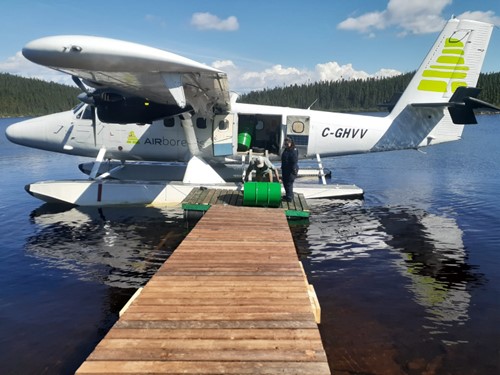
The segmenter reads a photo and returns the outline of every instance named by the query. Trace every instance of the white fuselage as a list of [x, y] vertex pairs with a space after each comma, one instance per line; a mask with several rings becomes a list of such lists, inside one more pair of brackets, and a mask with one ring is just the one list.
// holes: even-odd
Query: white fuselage
[[[388, 117], [368, 116], [327, 112], [235, 103], [234, 110], [231, 114], [231, 126], [226, 130], [229, 134], [227, 141], [230, 145], [230, 151], [214, 156], [214, 136], [216, 141], [214, 118], [193, 118], [196, 140], [202, 157], [209, 160], [221, 161], [236, 157], [243, 152], [238, 149], [238, 135], [243, 129], [252, 134], [251, 149], [254, 145], [259, 149], [268, 150], [271, 159], [276, 159], [282, 147], [284, 136], [291, 136], [295, 139], [302, 158], [316, 157], [314, 155], [331, 156], [367, 152], [371, 151], [390, 126], [392, 120]], [[184, 131], [179, 117], [155, 121], [151, 124], [115, 124], [96, 121], [95, 138], [91, 119], [85, 111], [87, 105], [82, 105], [73, 110], [26, 120], [9, 126], [6, 132], [8, 139], [17, 144], [49, 151], [81, 156], [96, 157], [101, 148], [106, 148], [106, 158], [121, 160], [175, 161], [188, 161], [191, 156]], [[266, 143], [271, 125], [275, 135], [275, 149], [269, 151]], [[293, 129], [294, 121], [306, 123], [308, 129]], [[249, 119], [254, 123], [244, 124]], [[394, 149], [401, 148], [394, 144]]]

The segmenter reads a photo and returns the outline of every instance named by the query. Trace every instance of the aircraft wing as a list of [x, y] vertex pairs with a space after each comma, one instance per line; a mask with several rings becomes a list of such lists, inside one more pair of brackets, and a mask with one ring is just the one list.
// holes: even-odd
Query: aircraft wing
[[80, 78], [88, 85], [103, 92], [120, 93], [127, 95], [141, 97], [157, 103], [177, 106], [181, 109], [192, 107], [195, 111], [203, 113], [228, 111], [231, 107], [226, 73], [214, 68], [166, 51], [133, 43], [113, 39], [89, 36], [68, 35], [41, 38], [28, 43], [23, 49], [23, 55], [30, 61]]

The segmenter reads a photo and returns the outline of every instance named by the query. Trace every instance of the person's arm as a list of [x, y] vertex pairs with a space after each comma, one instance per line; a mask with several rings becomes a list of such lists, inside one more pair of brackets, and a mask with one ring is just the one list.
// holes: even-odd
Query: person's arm
[[297, 177], [298, 173], [298, 151], [295, 147], [292, 153], [293, 164], [292, 162], [293, 167], [292, 171]]
[[252, 162], [250, 162], [248, 167], [247, 168], [244, 180], [247, 181], [248, 181], [249, 174], [252, 172], [253, 168], [254, 167]]
[[272, 172], [274, 172], [276, 177], [277, 182], [281, 181], [280, 180], [278, 172], [276, 167], [271, 163], [269, 159], [266, 158], [265, 161], [266, 164], [270, 170], [270, 179], [272, 183]]

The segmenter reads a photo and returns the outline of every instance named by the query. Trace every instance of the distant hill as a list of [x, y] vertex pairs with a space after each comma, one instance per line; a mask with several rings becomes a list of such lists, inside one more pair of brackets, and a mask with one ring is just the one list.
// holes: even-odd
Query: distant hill
[[77, 96], [81, 91], [77, 87], [73, 87], [44, 81], [37, 79], [26, 78], [4, 73], [0, 73], [0, 117], [10, 117], [37, 116], [67, 110], [79, 103]]
[[[312, 109], [318, 110], [348, 112], [386, 110], [377, 105], [389, 101], [394, 93], [403, 92], [415, 72], [411, 72], [399, 76], [388, 78], [373, 78], [365, 80], [355, 80], [329, 81], [275, 88], [258, 91], [253, 91], [240, 97], [238, 102], [293, 107], [298, 108], [308, 108], [314, 102]], [[500, 73], [480, 74], [478, 87], [482, 89], [479, 98], [500, 107]]]

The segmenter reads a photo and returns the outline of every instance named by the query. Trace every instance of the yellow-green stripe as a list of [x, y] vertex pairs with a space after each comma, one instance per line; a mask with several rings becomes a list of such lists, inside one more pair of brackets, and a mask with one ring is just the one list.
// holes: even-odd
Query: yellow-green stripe
[[423, 77], [447, 78], [450, 79], [462, 79], [466, 78], [467, 74], [466, 73], [449, 71], [428, 70], [424, 70], [423, 74]]
[[450, 48], [446, 49], [447, 48], [443, 49], [442, 53], [445, 54], [459, 55], [463, 55], [464, 53], [465, 52], [461, 49], [454, 49]]
[[447, 91], [447, 82], [443, 81], [433, 80], [428, 80], [422, 79], [424, 80], [421, 80], [417, 89], [421, 91], [426, 91], [437, 92], [446, 93]]
[[466, 66], [459, 66], [441, 65], [431, 65], [430, 68], [432, 69], [451, 70], [455, 70], [468, 71], [470, 67]]
[[463, 81], [454, 81], [456, 82], [452, 82], [452, 92], [455, 92], [458, 87], [467, 87], [467, 83]]
[[439, 63], [448, 64], [453, 64], [462, 65], [465, 63], [464, 58], [455, 56], [439, 56], [436, 61]]

